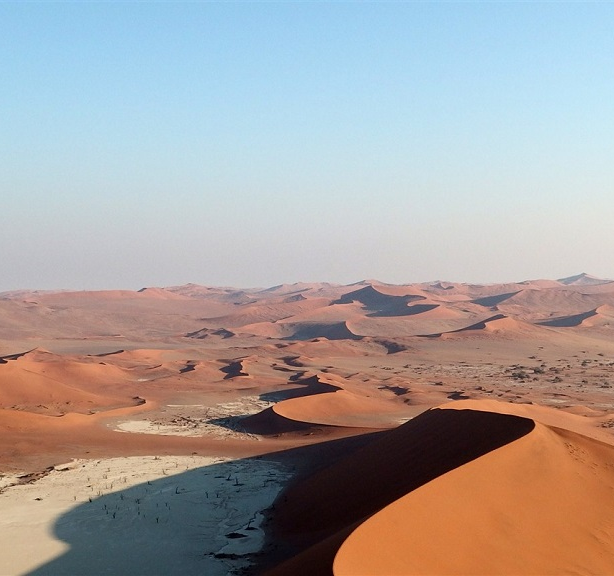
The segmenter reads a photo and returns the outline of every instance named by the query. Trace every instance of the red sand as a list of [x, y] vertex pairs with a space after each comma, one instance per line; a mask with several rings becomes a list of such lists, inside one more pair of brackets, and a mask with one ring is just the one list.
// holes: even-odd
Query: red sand
[[[445, 283], [393, 286], [367, 280], [347, 287], [323, 283], [284, 285], [261, 291], [188, 286], [127, 291], [41, 293], [23, 291], [0, 295], [0, 472], [33, 472], [75, 458], [159, 454], [242, 455], [273, 454], [301, 471], [271, 512], [270, 539], [261, 564], [273, 574], [497, 574], [614, 573], [612, 510], [614, 506], [614, 382], [610, 381], [614, 359], [614, 284], [582, 275], [559, 281], [537, 281], [484, 286]], [[197, 437], [118, 432], [113, 427], [125, 420], [208, 430]], [[253, 405], [259, 412], [243, 418]]]

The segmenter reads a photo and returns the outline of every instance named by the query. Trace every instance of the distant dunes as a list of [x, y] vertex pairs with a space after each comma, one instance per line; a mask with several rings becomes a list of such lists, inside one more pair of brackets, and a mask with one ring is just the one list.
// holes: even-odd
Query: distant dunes
[[293, 333], [285, 338], [289, 339], [306, 340], [317, 338], [326, 338], [330, 340], [349, 339], [360, 339], [363, 337], [351, 331], [346, 321], [332, 324], [318, 323], [304, 323], [293, 326]]
[[[364, 337], [400, 338], [451, 333], [463, 330], [494, 329], [493, 317], [501, 314], [512, 320], [535, 326], [556, 329], [583, 328], [590, 324], [598, 330], [608, 330], [610, 313], [603, 306], [614, 307], [614, 282], [581, 274], [558, 280], [536, 280], [494, 285], [436, 282], [395, 286], [371, 280], [345, 286], [326, 283], [297, 283], [262, 289], [213, 288], [191, 284], [165, 288], [148, 287], [138, 291], [31, 292], [21, 291], [0, 294], [0, 318], [6, 338], [110, 338], [128, 340], [137, 336], [156, 337], [174, 335], [195, 339], [228, 338], [251, 336], [302, 341], [320, 338], [332, 340], [358, 340]], [[131, 319], [135, 314], [141, 319], [138, 328]], [[511, 323], [507, 328], [499, 321], [496, 329], [512, 329]], [[484, 319], [484, 308], [492, 311], [491, 317]], [[591, 311], [597, 311], [593, 320]]]
[[[105, 383], [112, 383], [126, 379], [126, 374], [117, 367], [101, 363], [84, 363], [62, 359], [43, 350], [39, 349], [22, 354], [16, 354], [3, 357], [4, 363], [0, 364], [0, 409], [8, 409], [40, 414], [59, 416], [72, 412], [85, 414], [140, 404], [140, 400], [112, 390], [102, 391]], [[45, 357], [45, 361], [41, 361], [41, 357]]]
[[498, 314], [464, 327], [446, 332], [426, 335], [428, 337], [450, 337], [456, 335], [460, 336], [464, 335], [479, 334], [482, 332], [490, 334], [496, 334], [502, 336], [509, 336], [520, 335], [525, 336], [532, 334], [539, 333], [539, 328], [528, 323], [513, 319], [503, 314]]
[[614, 307], [608, 305], [604, 305], [588, 311], [584, 313], [561, 317], [537, 323], [543, 326], [558, 327], [563, 328], [581, 326], [593, 326], [614, 323]]

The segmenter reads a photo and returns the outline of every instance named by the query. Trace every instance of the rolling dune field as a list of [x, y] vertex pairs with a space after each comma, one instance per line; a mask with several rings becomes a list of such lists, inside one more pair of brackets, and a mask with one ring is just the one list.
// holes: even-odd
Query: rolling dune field
[[19, 291], [0, 294], [0, 495], [3, 510], [0, 537], [6, 545], [0, 572], [8, 574], [266, 574], [273, 575], [546, 574], [612, 574], [614, 566], [614, 282], [582, 274], [568, 278], [483, 286], [444, 282], [394, 286], [370, 280], [347, 286], [309, 282], [262, 289], [211, 288], [193, 284], [136, 291], [62, 292]]

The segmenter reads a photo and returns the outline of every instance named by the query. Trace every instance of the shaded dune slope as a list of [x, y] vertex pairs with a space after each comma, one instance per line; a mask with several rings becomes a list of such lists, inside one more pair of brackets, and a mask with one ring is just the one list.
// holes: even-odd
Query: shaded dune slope
[[337, 549], [355, 526], [394, 501], [439, 476], [529, 433], [534, 427], [533, 421], [521, 417], [469, 410], [452, 410], [433, 409], [397, 428], [382, 434], [367, 445], [287, 489], [275, 517], [275, 527], [279, 536], [287, 539], [294, 545], [306, 550], [269, 573], [271, 574], [330, 574], [333, 557]]
[[495, 315], [470, 325], [455, 330], [439, 333], [424, 335], [426, 337], [445, 337], [468, 335], [472, 334], [477, 335], [481, 333], [488, 333], [489, 335], [498, 334], [511, 336], [517, 334], [521, 334], [526, 337], [532, 334], [538, 334], [543, 328], [510, 317], [504, 314], [497, 314]]
[[495, 306], [504, 301], [514, 296], [521, 291], [514, 291], [511, 292], [489, 296], [484, 297], [475, 299], [471, 302], [486, 307], [491, 307]]
[[399, 316], [416, 314], [437, 307], [437, 304], [426, 304], [416, 307], [409, 307], [408, 304], [412, 302], [427, 300], [425, 296], [420, 294], [406, 294], [402, 295], [388, 294], [383, 291], [372, 286], [368, 285], [363, 288], [345, 294], [331, 304], [350, 304], [356, 301], [361, 303], [365, 309], [370, 311], [373, 316]]
[[337, 322], [333, 323], [303, 323], [294, 326], [291, 335], [286, 337], [286, 339], [297, 340], [308, 340], [316, 338], [326, 338], [330, 340], [352, 339], [357, 340], [362, 338], [362, 336], [353, 332], [349, 327], [347, 322]]
[[538, 322], [539, 325], [551, 327], [560, 327], [593, 326], [606, 324], [610, 322], [614, 322], [614, 307], [608, 305], [604, 305], [583, 313], [560, 317], [545, 321]]

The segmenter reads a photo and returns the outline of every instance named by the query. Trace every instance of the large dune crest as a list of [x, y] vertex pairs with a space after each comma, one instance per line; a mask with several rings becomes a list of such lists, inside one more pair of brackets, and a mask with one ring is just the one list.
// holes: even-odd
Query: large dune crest
[[282, 511], [277, 516], [279, 530], [310, 545], [300, 554], [271, 571], [270, 575], [319, 573], [352, 576], [359, 574], [382, 575], [433, 574], [544, 574], [581, 573], [608, 574], [614, 569], [614, 525], [606, 511], [614, 506], [614, 446], [562, 427], [540, 422], [544, 420], [578, 429], [579, 417], [539, 407], [525, 406], [503, 411], [495, 411], [507, 405], [495, 402], [464, 401], [435, 408], [393, 431], [387, 432], [288, 490]]
[[533, 431], [511, 443], [453, 470], [395, 501], [356, 528], [339, 549], [334, 561], [333, 573], [337, 575], [374, 574], [553, 574], [573, 573], [609, 574], [614, 570], [614, 523], [602, 510], [614, 507], [614, 447], [565, 430], [551, 428], [538, 423]]
[[305, 551], [270, 574], [289, 574], [330, 573], [333, 555], [348, 535], [367, 518], [426, 483], [530, 432], [535, 425], [531, 420], [520, 417], [473, 410], [456, 410], [433, 409], [394, 429], [379, 435], [366, 445], [355, 450], [286, 491], [284, 505], [276, 515], [278, 530], [289, 538], [312, 544]]

